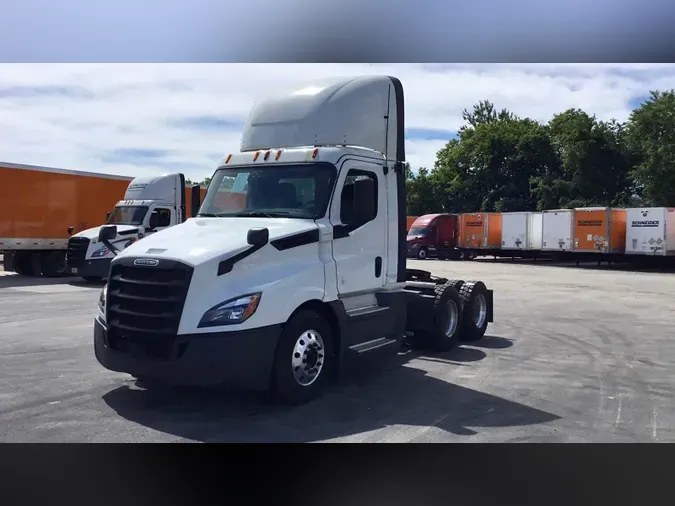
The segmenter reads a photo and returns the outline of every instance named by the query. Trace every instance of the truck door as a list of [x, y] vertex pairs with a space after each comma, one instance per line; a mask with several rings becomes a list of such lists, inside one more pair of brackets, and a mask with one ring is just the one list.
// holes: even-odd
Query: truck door
[[[378, 165], [347, 160], [344, 164], [337, 182], [335, 196], [331, 205], [330, 220], [334, 227], [333, 254], [336, 266], [337, 286], [338, 293], [342, 295], [378, 289], [384, 286], [387, 272], [387, 211], [386, 184], [382, 167]], [[374, 217], [365, 223], [357, 223], [352, 220], [351, 213], [354, 200], [354, 185], [359, 179], [371, 179], [374, 203]]]

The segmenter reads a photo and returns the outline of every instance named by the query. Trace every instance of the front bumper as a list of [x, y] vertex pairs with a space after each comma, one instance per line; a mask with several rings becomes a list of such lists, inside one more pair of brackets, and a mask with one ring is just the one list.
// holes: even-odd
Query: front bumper
[[111, 348], [105, 325], [97, 318], [94, 325], [94, 341], [95, 355], [100, 364], [109, 370], [126, 373], [175, 385], [192, 386], [214, 386], [218, 385], [263, 390], [268, 389], [277, 344], [281, 331], [281, 324], [250, 330], [202, 334], [180, 335], [176, 337], [172, 346], [172, 351], [169, 359], [158, 359], [145, 357], [140, 349], [122, 352]]
[[408, 245], [407, 246], [407, 256], [410, 257], [416, 257], [421, 247], [421, 244], [410, 244]]
[[85, 260], [85, 261], [74, 266], [68, 264], [68, 273], [72, 275], [86, 278], [87, 277], [98, 277], [107, 279], [109, 274], [110, 266], [112, 259], [110, 258], [104, 259]]

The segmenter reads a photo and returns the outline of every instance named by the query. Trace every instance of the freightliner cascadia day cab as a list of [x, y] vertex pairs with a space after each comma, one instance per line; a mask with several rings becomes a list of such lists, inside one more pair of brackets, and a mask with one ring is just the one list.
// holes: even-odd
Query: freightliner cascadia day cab
[[201, 201], [200, 187], [196, 185], [189, 189], [185, 187], [185, 176], [177, 173], [158, 176], [137, 177], [128, 185], [123, 200], [119, 201], [108, 215], [107, 224], [116, 225], [116, 236], [103, 243], [97, 240], [101, 227], [89, 228], [73, 235], [69, 238], [66, 259], [66, 263], [69, 273], [91, 281], [107, 278], [111, 261], [115, 254], [110, 245], [118, 252], [123, 250], [138, 240], [148, 235], [183, 222], [187, 218], [186, 210], [191, 208], [191, 215], [195, 216]]
[[[448, 351], [461, 340], [480, 340], [492, 318], [492, 293], [482, 282], [439, 279], [424, 271], [406, 269], [406, 211], [403, 89], [397, 78], [372, 76], [312, 84], [255, 104], [244, 129], [240, 153], [228, 155], [215, 172], [198, 216], [130, 245], [112, 260], [109, 280], [101, 293], [93, 329], [96, 360], [110, 370], [128, 373], [141, 380], [187, 385], [225, 385], [268, 390], [281, 402], [300, 403], [315, 397], [335, 374], [360, 357], [399, 352], [402, 343]], [[98, 235], [102, 242], [117, 237], [116, 225], [103, 227]]]

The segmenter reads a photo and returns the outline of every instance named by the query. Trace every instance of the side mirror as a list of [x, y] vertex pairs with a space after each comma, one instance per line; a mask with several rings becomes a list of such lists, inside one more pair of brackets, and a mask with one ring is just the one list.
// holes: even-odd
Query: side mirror
[[190, 216], [193, 217], [197, 216], [201, 205], [201, 189], [199, 185], [193, 185], [191, 188], [191, 203]]
[[371, 220], [376, 216], [375, 202], [375, 185], [373, 179], [367, 178], [358, 180], [354, 182], [353, 220], [355, 224], [359, 226], [366, 223]]
[[99, 242], [104, 244], [114, 255], [118, 255], [119, 251], [110, 241], [117, 236], [117, 229], [116, 225], [107, 225], [101, 227], [99, 231], [98, 240]]
[[73, 235], [74, 231], [74, 227], [73, 226], [69, 226], [67, 230], [67, 231], [69, 235]]
[[250, 229], [247, 234], [247, 243], [253, 247], [260, 248], [264, 246], [268, 243], [269, 239], [269, 230], [266, 228], [256, 228], [254, 229]]
[[117, 229], [116, 225], [107, 225], [100, 228], [98, 237], [98, 241], [104, 243], [109, 242], [117, 236]]

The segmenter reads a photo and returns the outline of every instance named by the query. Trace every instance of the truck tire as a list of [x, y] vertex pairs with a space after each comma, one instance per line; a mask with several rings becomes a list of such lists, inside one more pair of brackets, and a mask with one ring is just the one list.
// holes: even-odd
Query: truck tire
[[420, 249], [418, 252], [417, 257], [419, 260], [423, 260], [427, 259], [428, 255], [428, 252], [426, 248], [420, 248]]
[[334, 362], [333, 333], [330, 325], [324, 318], [314, 311], [310, 310], [301, 310], [289, 320], [282, 331], [275, 355], [271, 381], [271, 392], [274, 398], [282, 403], [295, 404], [305, 403], [317, 397], [322, 391], [332, 375]]
[[462, 302], [458, 292], [455, 287], [456, 279], [437, 286], [434, 291], [436, 295], [433, 307], [432, 320], [433, 318], [433, 330], [421, 333], [421, 337], [424, 344], [432, 350], [438, 352], [446, 352], [451, 350], [457, 346], [462, 323]]
[[32, 257], [32, 253], [23, 251], [14, 253], [13, 262], [13, 267], [14, 271], [19, 275], [26, 276], [38, 276], [42, 273], [36, 271], [34, 268], [34, 265]]
[[480, 340], [485, 334], [488, 324], [487, 299], [488, 301], [487, 289], [484, 283], [480, 281], [466, 281], [459, 290], [459, 294], [462, 301], [462, 315], [463, 319], [460, 340], [467, 342], [474, 342]]
[[52, 278], [65, 276], [67, 270], [66, 266], [65, 253], [61, 251], [44, 252], [41, 256], [41, 264], [42, 274], [46, 277], [52, 277]]
[[472, 250], [468, 250], [466, 254], [466, 259], [470, 261], [474, 260], [476, 256], [474, 251]]
[[458, 295], [461, 289], [461, 288], [465, 282], [464, 280], [448, 280], [445, 284], [453, 287], [458, 293]]
[[459, 249], [457, 253], [457, 259], [461, 261], [466, 260], [466, 250], [462, 249]]

